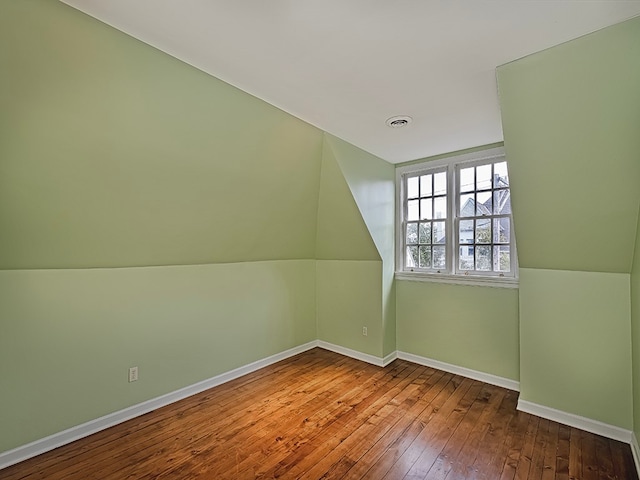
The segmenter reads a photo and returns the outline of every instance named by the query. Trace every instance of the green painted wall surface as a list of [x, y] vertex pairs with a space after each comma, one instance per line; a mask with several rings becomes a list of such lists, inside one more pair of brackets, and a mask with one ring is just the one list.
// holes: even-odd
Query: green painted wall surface
[[497, 73], [505, 142], [512, 187], [512, 201], [520, 267], [528, 268], [629, 273], [631, 267], [640, 194], [638, 183], [640, 176], [640, 55], [640, 18], [636, 18], [500, 67]]
[[277, 259], [314, 258], [317, 208], [323, 132], [259, 100], [60, 3], [41, 0], [0, 3], [0, 253], [0, 269], [69, 268], [189, 264]]
[[[636, 241], [632, 272], [631, 273], [631, 288], [630, 292], [631, 298], [631, 332], [632, 348], [632, 375], [633, 397], [633, 429], [637, 438], [640, 438], [640, 228], [638, 228], [636, 235]], [[640, 214], [638, 220], [638, 226], [640, 227]]]
[[[0, 415], [0, 452], [211, 377], [316, 339], [315, 310], [315, 260], [292, 260], [233, 264], [112, 269], [0, 271], [0, 372], [2, 395]], [[128, 367], [139, 366], [139, 382], [127, 383]]]
[[519, 363], [518, 290], [510, 289], [455, 285], [425, 282], [397, 281], [397, 297], [398, 351], [409, 353], [513, 380], [519, 381]]
[[[318, 339], [377, 357], [382, 357], [383, 330], [382, 317], [382, 292], [380, 280], [382, 273], [382, 261], [373, 261], [318, 260], [316, 264], [317, 320]], [[363, 337], [362, 326], [368, 327], [368, 335]]]
[[317, 220], [316, 258], [324, 260], [380, 260], [378, 252], [342, 172], [334, 156], [325, 139], [323, 148]]
[[395, 169], [393, 165], [358, 148], [336, 137], [326, 134], [326, 148], [330, 149], [338, 163], [359, 208], [362, 216], [378, 249], [381, 257], [385, 260], [389, 258], [393, 259], [394, 247], [395, 209]]
[[632, 402], [630, 300], [630, 275], [622, 274], [520, 269], [520, 299], [521, 399], [627, 429], [632, 429]]
[[383, 356], [389, 355], [396, 350], [396, 330], [395, 305], [396, 299], [394, 278], [395, 264], [395, 167], [387, 162], [364, 151], [338, 138], [326, 134], [325, 150], [330, 150], [335, 157], [347, 182], [382, 260], [381, 289], [382, 287]]

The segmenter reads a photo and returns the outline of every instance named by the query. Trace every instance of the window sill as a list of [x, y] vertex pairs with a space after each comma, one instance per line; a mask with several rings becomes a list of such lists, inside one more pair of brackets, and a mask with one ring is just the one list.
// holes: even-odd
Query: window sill
[[395, 279], [400, 280], [452, 284], [476, 286], [481, 286], [499, 288], [506, 288], [515, 289], [519, 288], [519, 282], [518, 278], [506, 277], [486, 277], [443, 274], [433, 274], [413, 272], [395, 272]]

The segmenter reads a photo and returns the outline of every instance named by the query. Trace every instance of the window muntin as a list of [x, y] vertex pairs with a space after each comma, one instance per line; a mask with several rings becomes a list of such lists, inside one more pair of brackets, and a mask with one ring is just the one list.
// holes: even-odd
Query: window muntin
[[400, 216], [398, 227], [398, 271], [403, 272], [458, 275], [466, 277], [507, 277], [513, 279], [517, 276], [517, 268], [511, 214], [510, 187], [507, 164], [502, 149], [495, 149], [486, 154], [474, 154], [451, 159], [398, 168]]
[[405, 240], [405, 265], [410, 268], [417, 268], [427, 270], [439, 270], [446, 268], [446, 220], [448, 216], [448, 182], [446, 168], [423, 174], [407, 175], [404, 180], [407, 194], [406, 205]]
[[510, 190], [507, 162], [499, 159], [468, 165], [457, 165], [455, 169], [458, 186], [458, 206], [456, 247], [457, 253], [456, 272], [461, 273], [496, 274], [501, 275], [510, 274], [512, 270], [511, 253], [511, 213]]

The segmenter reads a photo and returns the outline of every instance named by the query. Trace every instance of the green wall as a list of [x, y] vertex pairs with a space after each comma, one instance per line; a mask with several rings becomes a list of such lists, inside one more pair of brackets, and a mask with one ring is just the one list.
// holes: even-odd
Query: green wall
[[[317, 269], [317, 313], [318, 339], [378, 357], [384, 357], [395, 350], [395, 293], [393, 288], [394, 258], [394, 188], [395, 170], [392, 165], [334, 137], [327, 134], [323, 146], [316, 247]], [[362, 334], [362, 327], [368, 327], [367, 337]]]
[[364, 151], [336, 137], [328, 135], [325, 149], [329, 149], [338, 163], [370, 234], [377, 248], [382, 264], [381, 280], [382, 296], [382, 356], [386, 356], [396, 351], [396, 300], [394, 276], [395, 272], [395, 167], [387, 162]]
[[191, 264], [314, 257], [320, 166], [323, 132], [259, 100], [60, 3], [43, 1], [0, 3], [0, 129], [0, 226], [0, 268], [69, 268]]
[[[343, 165], [359, 164], [359, 174], [351, 177], [359, 194], [367, 191], [367, 175], [389, 174], [382, 189], [377, 182], [368, 189], [377, 194], [355, 200], [351, 188], [322, 131], [60, 3], [36, 0], [0, 3], [0, 179], [0, 380], [3, 392], [0, 413], [0, 452], [7, 450], [319, 338], [380, 357], [393, 321], [388, 310], [378, 232], [393, 204], [393, 166], [341, 143], [340, 160]], [[135, 364], [140, 368], [140, 381], [127, 383], [127, 369]], [[362, 337], [362, 325], [369, 327], [369, 336]], [[371, 204], [385, 198], [383, 209]], [[363, 162], [373, 160], [371, 174]]]
[[[381, 358], [383, 339], [382, 306], [382, 292], [381, 283], [382, 265], [380, 261], [318, 260], [316, 265], [317, 303], [317, 323], [318, 339], [337, 345]], [[362, 327], [367, 327], [367, 336], [362, 335]]]
[[[636, 236], [635, 251], [630, 281], [631, 319], [632, 366], [633, 408], [633, 429], [637, 438], [640, 438], [640, 228], [636, 230]], [[638, 219], [638, 226], [640, 227], [640, 213]]]
[[560, 271], [533, 269], [520, 269], [520, 361], [521, 399], [627, 429], [632, 429], [631, 335], [630, 321], [629, 274]]
[[505, 142], [512, 188], [512, 202], [520, 268], [520, 335], [521, 399], [628, 429], [632, 428], [631, 324], [629, 278], [635, 248], [640, 190], [640, 116], [640, 18], [636, 18], [500, 67], [497, 72]]
[[380, 256], [351, 192], [350, 188], [332, 151], [325, 138], [323, 144], [317, 217], [316, 258], [323, 260], [380, 260]]
[[408, 281], [398, 281], [396, 286], [397, 294], [397, 349], [401, 351], [513, 380], [519, 381], [518, 304], [518, 291], [513, 289]]
[[[0, 452], [175, 390], [316, 339], [315, 310], [315, 260], [289, 260], [214, 265], [102, 269], [0, 271], [0, 377], [2, 384], [2, 407], [0, 411]], [[139, 366], [139, 381], [127, 383], [128, 367]]]
[[508, 156], [519, 264], [523, 268], [629, 273], [632, 261], [639, 201], [640, 153], [639, 117], [640, 95], [640, 17], [499, 67], [497, 71], [506, 152]]

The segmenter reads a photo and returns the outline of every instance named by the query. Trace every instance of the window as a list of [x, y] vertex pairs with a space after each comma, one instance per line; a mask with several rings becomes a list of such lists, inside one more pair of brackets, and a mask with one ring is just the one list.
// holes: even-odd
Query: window
[[413, 278], [419, 277], [458, 282], [463, 279], [462, 283], [494, 283], [502, 285], [514, 284], [517, 274], [515, 244], [512, 228], [510, 187], [507, 163], [502, 149], [493, 149], [482, 152], [398, 168], [397, 173], [399, 200], [397, 236], [398, 252], [397, 264], [398, 275]]

